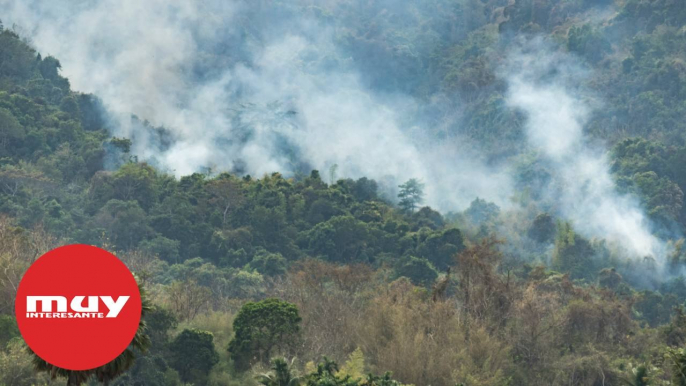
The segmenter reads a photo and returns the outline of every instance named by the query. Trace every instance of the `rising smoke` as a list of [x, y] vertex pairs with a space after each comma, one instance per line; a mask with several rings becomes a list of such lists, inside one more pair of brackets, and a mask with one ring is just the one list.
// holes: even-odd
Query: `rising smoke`
[[510, 54], [507, 68], [502, 69], [502, 76], [507, 79], [509, 86], [507, 100], [509, 105], [523, 111], [527, 116], [526, 131], [528, 141], [533, 148], [540, 151], [553, 171], [554, 182], [548, 195], [555, 196], [561, 216], [571, 221], [575, 229], [587, 237], [598, 237], [613, 242], [634, 257], [652, 257], [663, 263], [665, 245], [651, 233], [649, 221], [633, 196], [618, 194], [612, 177], [605, 149], [591, 142], [583, 133], [593, 106], [601, 102], [582, 86], [588, 74], [575, 59], [566, 54], [554, 51], [543, 39], [532, 39]]
[[[6, 22], [20, 24], [39, 51], [59, 58], [74, 89], [99, 95], [108, 110], [112, 135], [135, 138], [133, 152], [140, 158], [178, 176], [209, 168], [256, 175], [277, 171], [290, 175], [337, 166], [337, 177], [372, 177], [390, 189], [410, 178], [419, 178], [427, 185], [427, 204], [444, 211], [463, 209], [477, 196], [507, 207], [514, 192], [507, 167], [487, 164], [476, 150], [463, 146], [459, 137], [433, 137], [436, 122], [421, 118], [431, 102], [380, 87], [365, 79], [366, 72], [383, 73], [385, 68], [373, 60], [373, 52], [361, 62], [341, 48], [340, 27], [312, 3], [294, 1], [292, 7], [259, 1], [107, 0], [0, 0]], [[590, 111], [589, 94], [578, 87], [585, 74], [570, 56], [557, 53], [539, 40], [510, 55], [500, 74], [508, 85], [507, 105], [526, 113], [528, 146], [540, 151], [553, 171], [554, 183], [547, 195], [563, 217], [569, 219], [580, 233], [614, 241], [636, 256], [661, 256], [661, 243], [650, 233], [647, 221], [635, 199], [616, 193], [603, 149], [589, 145], [582, 131]], [[173, 141], [165, 145], [129, 115], [134, 114], [166, 129]], [[459, 119], [448, 115], [439, 125], [459, 126]], [[405, 2], [383, 1], [390, 6], [402, 7]], [[407, 74], [407, 82], [424, 74]]]
[[[423, 107], [414, 99], [402, 94], [379, 92], [365, 85], [353, 61], [336, 46], [336, 27], [306, 12], [294, 12], [289, 8], [273, 9], [259, 2], [227, 1], [196, 2], [159, 0], [27, 1], [0, 0], [10, 20], [26, 28], [38, 50], [61, 59], [64, 73], [75, 89], [100, 96], [112, 118], [112, 135], [135, 138], [133, 152], [143, 159], [179, 176], [208, 168], [257, 175], [278, 171], [288, 175], [308, 173], [310, 168], [324, 171], [336, 164], [339, 177], [357, 178], [367, 176], [384, 182], [391, 189], [410, 178], [420, 178], [427, 186], [427, 204], [446, 211], [465, 207], [476, 195], [506, 206], [511, 189], [508, 174], [481, 163], [479, 155], [460, 146], [458, 141], [439, 141], [425, 134], [425, 123], [412, 118], [412, 113]], [[164, 148], [127, 117], [132, 113], [170, 131], [175, 143]]]

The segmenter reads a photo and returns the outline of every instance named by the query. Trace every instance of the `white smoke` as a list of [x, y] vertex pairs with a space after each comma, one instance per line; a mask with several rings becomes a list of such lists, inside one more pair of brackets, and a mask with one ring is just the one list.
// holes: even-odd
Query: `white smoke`
[[[206, 169], [237, 171], [258, 176], [276, 171], [292, 175], [307, 167], [319, 169], [325, 176], [327, 168], [338, 164], [338, 177], [371, 177], [393, 187], [413, 177], [426, 183], [427, 203], [444, 211], [462, 209], [477, 196], [507, 208], [514, 189], [505, 168], [487, 166], [475, 149], [468, 149], [455, 136], [437, 140], [429, 134], [435, 128], [412, 114], [428, 104], [405, 95], [389, 95], [364, 85], [352, 60], [336, 46], [336, 26], [322, 18], [306, 17], [307, 12], [269, 9], [277, 4], [259, 6], [261, 1], [109, 0], [0, 0], [5, 24], [17, 23], [27, 32], [40, 52], [58, 57], [74, 89], [99, 95], [115, 120], [112, 135], [134, 138], [134, 153], [179, 176]], [[588, 94], [576, 87], [585, 75], [569, 56], [551, 53], [539, 40], [523, 51], [510, 56], [502, 75], [509, 83], [508, 105], [526, 112], [528, 144], [540, 150], [552, 165], [557, 186], [552, 195], [562, 216], [572, 221], [576, 229], [585, 236], [604, 238], [618, 243], [637, 256], [661, 256], [661, 243], [649, 232], [649, 225], [635, 199], [616, 193], [604, 151], [589, 145], [582, 131], [590, 113]], [[131, 113], [169, 130], [175, 140], [172, 146], [164, 149], [128, 118]]]
[[524, 112], [527, 120], [526, 131], [529, 143], [543, 154], [553, 169], [553, 176], [558, 186], [555, 199], [561, 215], [572, 222], [575, 229], [587, 237], [599, 237], [615, 243], [635, 257], [654, 257], [661, 263], [664, 256], [664, 244], [651, 233], [649, 221], [633, 196], [618, 194], [609, 169], [609, 164], [605, 149], [592, 146], [584, 134], [584, 127], [592, 110], [591, 105], [600, 103], [581, 86], [587, 75], [585, 70], [579, 67], [575, 59], [566, 54], [552, 51], [550, 47], [539, 38], [525, 44], [524, 48], [510, 55], [507, 68], [502, 71], [509, 84], [507, 99], [509, 105]]
[[[74, 89], [98, 95], [116, 120], [112, 135], [135, 138], [133, 153], [181, 176], [209, 167], [215, 170], [237, 170], [257, 176], [276, 171], [294, 175], [302, 164], [324, 172], [337, 163], [339, 177], [370, 177], [397, 185], [411, 178], [419, 178], [426, 184], [427, 204], [446, 211], [464, 208], [476, 195], [506, 207], [511, 192], [509, 176], [503, 170], [486, 166], [477, 154], [453, 139], [438, 141], [427, 136], [424, 124], [407, 118], [421, 104], [406, 95], [386, 95], [364, 86], [349, 58], [341, 54], [334, 43], [335, 28], [313, 18], [288, 19], [292, 14], [269, 16], [268, 6], [243, 1], [127, 0], [27, 0], [0, 0], [6, 24], [17, 23], [27, 30], [38, 51], [58, 57]], [[175, 142], [170, 149], [160, 149], [127, 118], [132, 113], [172, 132]]]

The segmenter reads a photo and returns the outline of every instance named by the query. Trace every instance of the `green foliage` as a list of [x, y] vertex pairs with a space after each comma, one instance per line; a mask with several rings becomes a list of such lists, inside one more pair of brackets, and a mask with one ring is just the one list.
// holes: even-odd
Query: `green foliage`
[[241, 309], [235, 319], [233, 325], [235, 336], [229, 345], [228, 350], [237, 369], [245, 370], [251, 365], [258, 362], [267, 363], [274, 353], [292, 353], [299, 339], [301, 318], [295, 305], [277, 299], [271, 298], [256, 302], [247, 302]]
[[308, 248], [314, 255], [323, 257], [328, 260], [338, 262], [351, 262], [360, 260], [365, 261], [364, 256], [370, 236], [369, 229], [367, 225], [351, 216], [338, 216], [332, 218], [328, 221], [318, 224], [307, 233], [306, 237]]
[[274, 358], [272, 361], [272, 373], [261, 374], [256, 377], [259, 384], [266, 386], [299, 386], [303, 382], [301, 378], [294, 375], [290, 364], [283, 358]]
[[589, 24], [585, 24], [580, 27], [573, 26], [568, 33], [568, 38], [567, 47], [570, 51], [579, 53], [593, 63], [596, 63], [603, 59], [606, 54], [610, 53], [611, 49], [611, 45], [608, 39], [605, 38], [601, 32], [594, 28]]
[[[662, 346], [682, 347], [686, 342], [686, 323], [681, 306], [686, 299], [683, 277], [651, 283], [648, 262], [631, 260], [600, 241], [583, 238], [566, 223], [555, 229], [554, 208], [546, 200], [551, 177], [550, 164], [524, 145], [523, 116], [506, 104], [506, 86], [497, 74], [511, 45], [524, 34], [541, 34], [553, 46], [579, 57], [590, 71], [581, 86], [604, 101], [584, 126], [589, 139], [613, 145], [609, 158], [620, 192], [635, 196], [663, 239], [684, 233], [686, 222], [683, 193], [686, 188], [686, 33], [686, 6], [675, 0], [430, 0], [392, 3], [343, 0], [316, 4], [276, 1], [258, 7], [280, 15], [307, 17], [335, 28], [334, 40], [345, 58], [329, 57], [360, 69], [360, 81], [371, 89], [432, 101], [430, 107], [417, 113], [431, 121], [424, 130], [440, 139], [459, 137], [461, 146], [478, 148], [489, 162], [513, 165], [516, 202], [524, 207], [523, 216], [477, 198], [463, 213], [450, 216], [422, 206], [425, 186], [414, 178], [399, 186], [398, 207], [387, 202], [388, 183], [365, 178], [337, 180], [335, 164], [323, 176], [316, 170], [307, 175], [300, 165], [293, 178], [275, 172], [259, 178], [229, 174], [199, 173], [177, 178], [135, 159], [133, 139], [110, 137], [98, 98], [72, 91], [57, 58], [40, 56], [14, 31], [0, 27], [0, 211], [47, 245], [26, 247], [26, 241], [8, 242], [6, 234], [27, 234], [20, 227], [0, 227], [0, 281], [5, 289], [1, 312], [10, 314], [13, 290], [28, 262], [55, 240], [111, 246], [153, 284], [155, 299], [165, 305], [146, 316], [153, 347], [115, 385], [250, 384], [234, 372], [281, 353], [318, 358], [332, 350], [340, 358], [358, 345], [364, 348], [341, 369], [327, 359], [301, 380], [312, 385], [396, 385], [389, 375], [360, 377], [368, 360], [368, 367], [448, 384], [553, 384], [563, 379], [571, 384], [619, 384], [617, 363], [640, 363], [662, 355]], [[0, 315], [0, 384], [47, 384], [44, 372], [33, 374], [10, 315]], [[230, 350], [235, 367], [215, 352], [212, 334], [192, 329], [208, 312], [224, 315], [223, 327], [243, 302], [276, 294], [293, 303], [268, 300], [247, 303], [236, 316]], [[668, 380], [683, 385], [683, 351], [670, 350], [665, 366], [657, 361], [636, 368], [630, 380], [635, 385]], [[503, 239], [503, 264], [491, 254], [466, 253], [455, 268], [455, 258], [492, 232]], [[344, 265], [326, 280], [314, 280], [319, 272], [290, 272], [308, 256]], [[291, 364], [275, 361], [266, 384], [297, 384]], [[409, 283], [428, 287], [451, 266], [459, 281], [441, 280], [442, 295], [431, 299]], [[667, 260], [670, 272], [680, 272], [686, 262], [679, 240]], [[109, 380], [131, 364], [131, 351], [117, 365], [97, 374]], [[131, 124], [164, 137], [164, 130], [134, 117]], [[230, 339], [230, 328], [213, 329], [220, 346]], [[78, 383], [95, 374], [58, 372]], [[257, 46], [266, 43], [263, 35], [242, 27]], [[554, 272], [535, 266], [551, 258]], [[30, 251], [31, 259], [17, 260], [18, 250]], [[169, 342], [180, 318], [184, 330]], [[459, 113], [460, 126], [442, 119]], [[406, 275], [407, 281], [385, 282]], [[551, 257], [545, 249], [555, 241]], [[384, 304], [384, 314], [372, 316]]]
[[115, 386], [135, 386], [142, 384], [153, 386], [182, 386], [186, 384], [181, 381], [177, 372], [170, 367], [168, 365], [164, 358], [158, 355], [147, 355], [137, 359], [135, 365], [125, 374], [112, 383]]
[[0, 384], [5, 385], [49, 385], [49, 379], [42, 374], [35, 371], [31, 357], [24, 342], [20, 340], [13, 340], [4, 350], [0, 351]]
[[422, 203], [424, 199], [424, 184], [415, 178], [409, 180], [405, 183], [399, 186], [399, 191], [398, 195], [399, 201], [398, 205], [403, 210], [407, 212], [414, 212], [418, 205]]
[[261, 274], [267, 276], [276, 276], [284, 274], [287, 268], [287, 261], [280, 253], [270, 253], [262, 249], [256, 253], [254, 259], [249, 263], [250, 267], [256, 270]]
[[683, 349], [669, 349], [665, 355], [666, 359], [668, 363], [671, 368], [672, 378], [672, 385], [677, 386], [686, 386], [686, 349], [682, 348]]
[[138, 244], [141, 250], [161, 258], [164, 260], [171, 262], [179, 262], [179, 255], [180, 241], [170, 239], [160, 235], [159, 235], [151, 239], [143, 240]]
[[678, 347], [683, 346], [686, 342], [686, 312], [683, 305], [674, 307], [674, 312], [669, 323], [669, 324], [662, 326], [660, 330], [666, 344], [671, 347]]
[[622, 276], [613, 268], [606, 268], [601, 270], [598, 276], [598, 284], [603, 287], [615, 290], [618, 289], [623, 282]]
[[8, 315], [0, 315], [0, 348], [4, 348], [15, 338], [19, 337], [20, 335], [17, 324], [16, 319]]
[[590, 278], [598, 271], [594, 269], [596, 262], [594, 259], [595, 252], [590, 242], [579, 235], [572, 229], [570, 223], [564, 223], [559, 225], [555, 243], [555, 249], [553, 253], [553, 268], [559, 271], [569, 273], [572, 278]]
[[528, 236], [539, 243], [547, 243], [553, 241], [556, 232], [555, 223], [552, 217], [547, 213], [542, 213], [537, 215], [529, 229], [527, 233]]
[[663, 227], [670, 228], [681, 219], [683, 208], [683, 189], [682, 168], [678, 168], [674, 162], [681, 156], [681, 150], [669, 149], [658, 143], [637, 138], [628, 138], [616, 144], [612, 151], [613, 161], [613, 170], [619, 177], [617, 182], [624, 192], [632, 193], [639, 197], [646, 211], [655, 222]]
[[411, 256], [403, 261], [396, 271], [397, 275], [409, 278], [414, 284], [419, 286], [430, 287], [434, 282], [438, 276], [438, 274], [432, 264], [427, 259]]
[[130, 139], [126, 138], [122, 138], [112, 137], [109, 141], [110, 144], [121, 151], [123, 153], [129, 153], [132, 145], [132, 141]]
[[366, 373], [366, 368], [364, 355], [361, 349], [358, 347], [349, 355], [348, 359], [340, 369], [336, 376], [343, 377], [343, 378], [348, 377], [354, 380], [362, 380]]
[[0, 156], [6, 156], [11, 155], [11, 150], [17, 146], [26, 136], [26, 132], [14, 115], [10, 111], [5, 108], [0, 108]]
[[175, 329], [178, 324], [176, 317], [168, 309], [157, 307], [150, 312], [146, 317], [146, 325], [152, 344], [152, 348], [156, 349], [164, 347], [168, 343], [169, 337], [169, 331]]
[[[307, 381], [306, 386], [403, 386], [397, 381], [392, 379], [390, 373], [387, 373], [382, 376], [378, 376], [370, 374], [361, 378], [356, 378], [352, 376], [344, 371], [340, 371], [337, 363], [324, 357], [322, 362], [317, 365], [317, 370], [304, 377]], [[361, 351], [355, 358], [351, 357], [351, 361], [357, 361], [356, 366], [360, 366], [361, 355]]]
[[445, 227], [445, 222], [441, 214], [434, 210], [429, 207], [422, 207], [421, 209], [414, 213], [411, 217], [414, 222], [413, 229], [419, 229], [425, 227], [436, 230]]
[[634, 183], [644, 199], [644, 205], [648, 210], [648, 214], [652, 217], [663, 222], [676, 221], [682, 211], [684, 195], [682, 191], [677, 185], [666, 178], [659, 178], [655, 172], [636, 173], [633, 177]]
[[103, 206], [95, 217], [95, 223], [100, 227], [106, 230], [111, 239], [118, 247], [126, 249], [136, 245], [143, 240], [150, 230], [146, 223], [146, 214], [143, 209], [139, 206], [137, 201], [123, 201], [116, 199], [112, 199]]
[[666, 323], [670, 321], [673, 308], [678, 305], [678, 299], [672, 294], [663, 295], [658, 292], [647, 290], [640, 291], [640, 293], [634, 305], [634, 309], [639, 312], [642, 318], [649, 323], [649, 325], [654, 327]]
[[353, 182], [350, 179], [351, 189], [351, 194], [359, 201], [369, 201], [373, 200], [377, 198], [378, 188], [376, 181], [363, 177]]
[[644, 365], [640, 365], [635, 369], [632, 386], [647, 386], [651, 384], [649, 375], [647, 367]]
[[464, 238], [460, 230], [456, 228], [452, 228], [441, 232], [435, 232], [427, 236], [417, 247], [416, 252], [418, 256], [426, 259], [431, 262], [436, 269], [440, 270], [444, 270], [453, 265], [456, 255], [465, 248]]
[[205, 384], [209, 370], [219, 362], [219, 356], [214, 347], [213, 336], [210, 332], [193, 329], [184, 329], [170, 344], [169, 348], [170, 352], [170, 363], [173, 368], [177, 370], [182, 380], [186, 382], [190, 382], [198, 384]]
[[479, 198], [476, 198], [470, 205], [464, 213], [467, 218], [474, 224], [479, 224], [492, 221], [497, 218], [500, 213], [500, 208], [496, 205]]
[[339, 369], [337, 363], [328, 359], [325, 356], [322, 363], [317, 364], [316, 372], [312, 373], [307, 376], [307, 386], [356, 386], [357, 382], [353, 380], [348, 376], [341, 377], [337, 376]]

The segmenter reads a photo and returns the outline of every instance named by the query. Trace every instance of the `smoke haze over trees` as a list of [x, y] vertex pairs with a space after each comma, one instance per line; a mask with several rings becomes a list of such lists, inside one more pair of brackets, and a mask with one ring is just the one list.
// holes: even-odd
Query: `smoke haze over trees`
[[[683, 384], [686, 338], [684, 252], [686, 168], [686, 3], [669, 0], [262, 0], [248, 1], [78, 0], [0, 0], [0, 244], [0, 385], [47, 384], [42, 374], [34, 372], [12, 317], [15, 286], [34, 258], [58, 244], [75, 243], [98, 245], [113, 251], [137, 274], [156, 308], [145, 318], [152, 345], [114, 385], [248, 385], [259, 384], [346, 385], [556, 385]], [[253, 328], [264, 316], [281, 322]]]

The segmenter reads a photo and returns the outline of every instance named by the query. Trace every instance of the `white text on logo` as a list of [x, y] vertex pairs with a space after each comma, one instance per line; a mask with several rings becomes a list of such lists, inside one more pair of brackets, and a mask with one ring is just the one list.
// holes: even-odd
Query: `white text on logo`
[[[72, 312], [69, 312], [67, 305], [67, 298], [62, 296], [27, 296], [27, 318], [114, 318], [119, 314], [129, 298], [129, 296], [119, 296], [116, 301], [110, 296], [88, 296], [87, 306], [83, 306], [83, 302], [87, 296], [75, 296], [69, 304]], [[99, 298], [103, 302], [108, 309], [107, 315], [99, 311]], [[37, 311], [39, 301], [41, 304], [41, 311]], [[53, 311], [53, 303], [56, 307]]]

